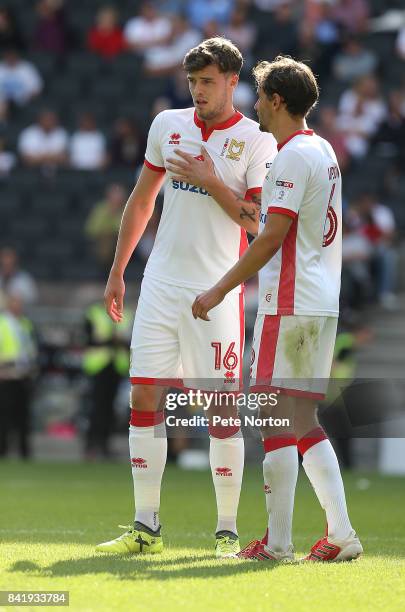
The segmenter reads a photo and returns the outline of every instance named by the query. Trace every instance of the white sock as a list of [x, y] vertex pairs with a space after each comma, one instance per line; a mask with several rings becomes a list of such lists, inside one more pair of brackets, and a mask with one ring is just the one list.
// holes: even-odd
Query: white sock
[[160, 496], [161, 482], [167, 458], [167, 441], [165, 423], [154, 426], [146, 427], [138, 427], [131, 425], [129, 429], [129, 443], [135, 499], [135, 519], [153, 530], [157, 530], [160, 525], [159, 518]]
[[292, 522], [295, 490], [298, 474], [298, 455], [296, 443], [266, 453], [263, 463], [263, 473], [265, 486], [266, 504], [268, 515], [268, 546], [276, 552], [285, 552], [292, 543]]
[[218, 519], [216, 532], [224, 530], [230, 531], [237, 534], [236, 520], [243, 475], [244, 459], [244, 441], [240, 431], [233, 436], [222, 439], [210, 436], [210, 462], [217, 503]]
[[353, 530], [348, 516], [343, 483], [337, 458], [334, 450], [329, 440], [325, 439], [310, 447], [303, 455], [303, 466], [308, 477], [314, 489], [320, 503], [326, 514], [328, 529], [328, 536], [333, 540], [343, 540], [347, 538]]

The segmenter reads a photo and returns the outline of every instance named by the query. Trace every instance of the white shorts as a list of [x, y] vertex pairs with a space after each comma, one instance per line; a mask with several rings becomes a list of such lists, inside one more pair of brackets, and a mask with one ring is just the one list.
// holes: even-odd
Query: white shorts
[[294, 315], [290, 316], [258, 314], [255, 325], [251, 359], [250, 384], [250, 390], [276, 390], [287, 395], [307, 397], [318, 400], [324, 399], [327, 391], [331, 368], [336, 337], [338, 319], [334, 317]]
[[210, 322], [193, 319], [191, 308], [196, 296], [202, 291], [167, 284], [145, 277], [142, 283], [141, 291], [134, 322], [131, 345], [130, 379], [132, 384], [156, 384], [205, 390], [238, 390], [242, 385], [242, 359], [244, 344], [244, 297], [242, 293], [234, 293], [227, 295], [223, 302], [209, 313]]

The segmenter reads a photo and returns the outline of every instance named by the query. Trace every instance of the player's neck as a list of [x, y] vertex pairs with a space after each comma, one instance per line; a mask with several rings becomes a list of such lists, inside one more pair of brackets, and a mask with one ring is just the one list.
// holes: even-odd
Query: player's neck
[[220, 114], [216, 115], [213, 119], [207, 120], [201, 119], [205, 124], [206, 128], [209, 129], [217, 125], [224, 123], [233, 117], [236, 111], [232, 105], [230, 105]]
[[293, 119], [283, 122], [283, 124], [278, 126], [274, 129], [273, 134], [278, 144], [282, 143], [289, 139], [289, 137], [298, 132], [302, 130], [307, 130], [308, 128], [306, 121], [303, 117], [298, 120], [293, 120]]

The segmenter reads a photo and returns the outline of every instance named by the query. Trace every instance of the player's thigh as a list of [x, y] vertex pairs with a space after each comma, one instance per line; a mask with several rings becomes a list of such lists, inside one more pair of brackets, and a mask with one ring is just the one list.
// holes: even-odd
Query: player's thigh
[[177, 379], [179, 374], [180, 360], [180, 349], [178, 335], [179, 307], [178, 296], [178, 288], [156, 282], [149, 279], [144, 279], [135, 316], [131, 343], [130, 366], [130, 373], [131, 383], [141, 385], [167, 384]]
[[321, 317], [294, 315], [290, 316], [270, 315], [258, 315], [256, 323], [252, 354], [252, 363], [251, 372], [252, 384], [258, 386], [266, 386], [294, 396], [320, 400], [324, 398], [330, 373], [336, 334], [336, 319], [327, 317]]
[[242, 379], [242, 359], [244, 343], [244, 299], [243, 294], [233, 293], [228, 295], [221, 304], [209, 312], [210, 321], [195, 320], [192, 315], [191, 308], [195, 295], [189, 292], [186, 297], [179, 327], [180, 347], [185, 385], [187, 380], [203, 381], [209, 379], [215, 379], [222, 382], [229, 381], [229, 391], [236, 382]]

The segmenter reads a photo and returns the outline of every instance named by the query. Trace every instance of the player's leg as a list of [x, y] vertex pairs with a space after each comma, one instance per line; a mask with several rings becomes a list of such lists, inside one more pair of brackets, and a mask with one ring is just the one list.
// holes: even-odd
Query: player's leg
[[[260, 417], [263, 423], [261, 430], [264, 448], [263, 472], [268, 522], [266, 533], [263, 539], [251, 542], [239, 555], [243, 558], [252, 558], [260, 560], [281, 560], [293, 558], [292, 535], [292, 521], [295, 491], [298, 473], [298, 458], [296, 438], [294, 432], [294, 399], [285, 395], [278, 394], [269, 386], [277, 363], [276, 356], [279, 335], [282, 330], [282, 319], [278, 316], [258, 315], [255, 326], [252, 350], [251, 376], [252, 382], [251, 392], [260, 393]], [[268, 395], [268, 403], [263, 406], [265, 395]], [[283, 426], [275, 426], [274, 423], [283, 422]]]
[[135, 509], [134, 527], [130, 526], [124, 534], [116, 539], [98, 546], [97, 549], [107, 552], [160, 552], [163, 547], [160, 531], [160, 522], [159, 515], [161, 483], [167, 456], [167, 441], [163, 407], [166, 386], [175, 382], [178, 375], [180, 359], [177, 332], [178, 319], [176, 289], [162, 284], [158, 284], [144, 280], [135, 318], [131, 347], [131, 364], [130, 368], [131, 388], [131, 412], [129, 432], [129, 447], [134, 489]]
[[275, 420], [285, 419], [289, 423], [281, 427], [275, 427], [270, 425], [262, 427], [262, 435], [265, 455], [263, 465], [264, 486], [268, 516], [267, 545], [273, 552], [284, 555], [288, 557], [292, 556], [292, 522], [295, 491], [298, 474], [298, 463], [297, 442], [294, 432], [294, 425], [293, 421], [294, 411], [293, 399], [284, 395], [279, 395], [277, 405], [261, 409], [260, 414], [261, 418], [271, 417]]
[[[243, 296], [236, 293], [229, 295], [210, 315], [211, 320], [207, 322], [193, 319], [191, 311], [191, 305], [195, 297], [195, 292], [185, 291], [183, 315], [180, 331], [180, 341], [185, 385], [196, 389], [209, 390], [222, 387], [230, 392], [240, 388], [242, 374], [242, 359], [244, 339], [244, 311]], [[218, 401], [219, 395], [215, 395], [215, 404], [208, 410], [210, 442], [209, 456], [217, 506], [216, 545], [216, 555], [221, 557], [238, 552], [239, 544], [236, 521], [242, 481], [244, 462], [244, 441], [239, 425], [225, 423], [222, 419], [237, 418], [237, 410], [234, 396], [223, 394], [222, 401]], [[218, 422], [214, 424], [214, 416]]]
[[298, 449], [303, 458], [303, 467], [326, 514], [327, 524], [327, 536], [315, 544], [309, 556], [311, 560], [327, 561], [356, 558], [362, 551], [361, 545], [351, 525], [348, 515], [344, 487], [337, 458], [334, 450], [324, 431], [320, 426], [317, 416], [317, 398], [321, 399], [326, 392], [332, 362], [337, 324], [337, 319], [325, 317], [319, 317], [317, 322], [318, 334], [318, 341], [314, 352], [311, 391], [305, 391], [301, 396], [295, 398], [295, 408], [294, 425], [298, 443]]
[[308, 558], [315, 561], [326, 561], [355, 558], [361, 554], [362, 547], [351, 525], [347, 509], [344, 487], [336, 454], [326, 434], [319, 424], [317, 417], [317, 406], [314, 400], [303, 398], [296, 398], [295, 423], [295, 431], [298, 441], [298, 450], [302, 456], [304, 469], [313, 487], [319, 501], [326, 514], [327, 526], [327, 532], [325, 537], [320, 539], [314, 546]]

